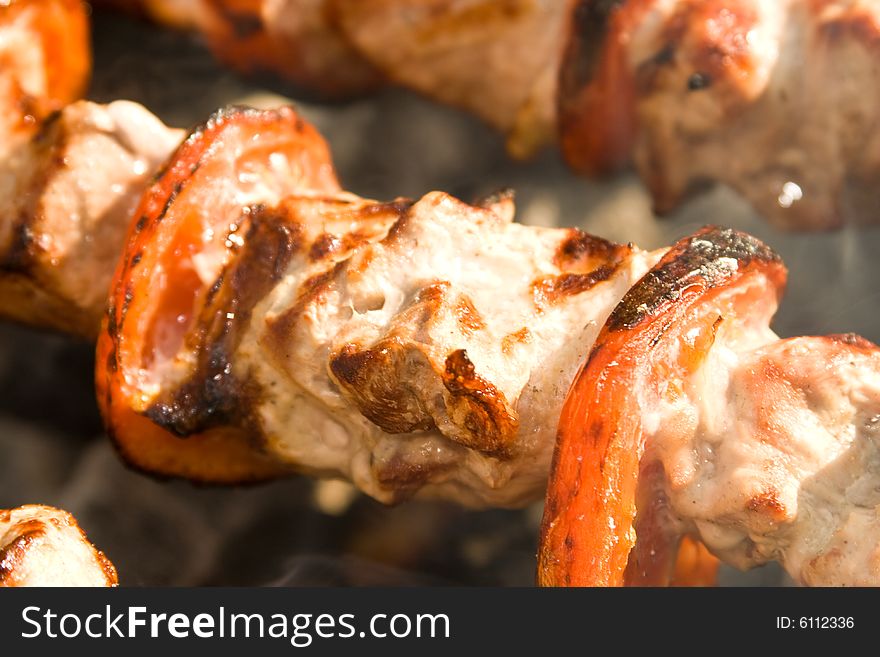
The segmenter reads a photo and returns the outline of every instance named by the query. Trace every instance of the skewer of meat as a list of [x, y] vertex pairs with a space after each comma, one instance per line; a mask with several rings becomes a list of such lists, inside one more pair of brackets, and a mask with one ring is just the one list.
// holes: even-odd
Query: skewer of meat
[[106, 556], [92, 545], [69, 512], [42, 505], [28, 505], [8, 510], [0, 510], [0, 587], [65, 586], [94, 587], [115, 587], [118, 583], [116, 569]]
[[[477, 506], [518, 506], [543, 492], [558, 418], [561, 434], [547, 508], [541, 570], [543, 583], [668, 583], [682, 534], [700, 538], [716, 555], [743, 567], [777, 558], [802, 583], [880, 583], [875, 540], [851, 538], [877, 521], [872, 498], [877, 474], [871, 430], [880, 414], [880, 350], [856, 336], [779, 340], [768, 328], [786, 277], [777, 254], [747, 234], [710, 227], [654, 254], [610, 243], [572, 229], [544, 229], [511, 223], [513, 204], [504, 194], [471, 206], [439, 192], [415, 201], [379, 203], [340, 193], [321, 138], [289, 111], [240, 111], [223, 112], [191, 136], [145, 196], [116, 274], [108, 316], [99, 339], [97, 363], [98, 398], [109, 430], [126, 459], [147, 471], [205, 481], [230, 482], [265, 478], [292, 471], [347, 478], [378, 500], [398, 501], [414, 494], [444, 497]], [[563, 406], [568, 387], [587, 354], [592, 354]], [[577, 579], [585, 563], [595, 579]]]
[[220, 59], [244, 72], [271, 70], [322, 96], [341, 97], [370, 90], [383, 78], [471, 112], [507, 135], [510, 153], [525, 157], [556, 138], [573, 169], [592, 176], [615, 171], [633, 162], [652, 194], [657, 212], [669, 212], [691, 195], [716, 181], [736, 189], [768, 220], [784, 228], [814, 230], [872, 221], [880, 175], [876, 61], [880, 30], [880, 6], [876, 2], [843, 0], [574, 0], [202, 0], [194, 21]]
[[[42, 247], [31, 254], [53, 253], [53, 257], [32, 257], [25, 261], [26, 251], [6, 261], [6, 269], [0, 277], [4, 312], [25, 321], [51, 326], [86, 336], [92, 334], [104, 302], [100, 292], [109, 276], [114, 247], [121, 241], [120, 232], [130, 216], [131, 200], [170, 143], [179, 141], [179, 132], [168, 130], [141, 107], [120, 101], [105, 107], [83, 102], [71, 105], [47, 123], [10, 170], [8, 180], [20, 180], [18, 187], [27, 189], [36, 176], [40, 187], [30, 186], [30, 193], [10, 195], [10, 202], [21, 201], [4, 215], [20, 219], [17, 231], [14, 223], [8, 232], [36, 236], [32, 241]], [[226, 187], [227, 178], [250, 182], [251, 190], [238, 190], [231, 200], [232, 204], [253, 200], [276, 202], [280, 194], [293, 191], [301, 178], [305, 193], [321, 192], [332, 195], [342, 208], [374, 205], [340, 193], [325, 144], [293, 111], [285, 110], [264, 113], [232, 109], [209, 121], [208, 136], [194, 134], [180, 150], [200, 153], [197, 166], [215, 178], [218, 190]], [[626, 250], [591, 238], [582, 245], [577, 231], [549, 231], [559, 241], [556, 263], [547, 266], [568, 270], [557, 293], [551, 279], [540, 281], [540, 294], [565, 298], [566, 287], [591, 286], [590, 276], [573, 273], [588, 246], [607, 251]], [[221, 473], [221, 480], [243, 476], [269, 476], [289, 471], [236, 447], [227, 461], [246, 474]], [[235, 170], [219, 173], [204, 161], [202, 150], [214, 149], [220, 162], [244, 140], [257, 162], [269, 157], [269, 169], [254, 168], [243, 155]], [[390, 483], [392, 496], [402, 497], [419, 482], [409, 482], [405, 472]], [[194, 439], [190, 444], [201, 467], [213, 467], [210, 459], [201, 464], [204, 446]], [[508, 215], [509, 199], [502, 196], [488, 205]], [[68, 214], [72, 198], [83, 218], [76, 224]], [[336, 248], [325, 234], [316, 242], [316, 250]], [[222, 194], [207, 193], [204, 208], [213, 208]], [[527, 330], [508, 342], [531, 341]], [[180, 441], [173, 439], [174, 459], [179, 459]], [[133, 154], [156, 153], [146, 162]], [[170, 197], [183, 181], [171, 184]], [[178, 177], [187, 178], [190, 169], [177, 172]], [[215, 449], [215, 460], [226, 453]], [[557, 406], [562, 391], [556, 390]], [[101, 209], [119, 204], [109, 212]], [[582, 265], [594, 267], [587, 259]], [[630, 281], [638, 274], [628, 273]], [[274, 132], [282, 136], [273, 141]], [[541, 478], [539, 463], [536, 478]]]
[[[349, 476], [375, 496], [391, 500], [417, 493], [453, 496], [469, 503], [515, 505], [533, 496], [549, 451], [541, 429], [560, 407], [564, 389], [536, 380], [540, 366], [557, 359], [574, 364], [561, 345], [576, 309], [595, 322], [576, 346], [586, 352], [599, 326], [628, 287], [660, 257], [570, 231], [536, 232], [511, 223], [512, 202], [503, 196], [472, 207], [437, 194], [416, 203], [379, 204], [340, 193], [324, 145], [293, 112], [268, 114], [236, 110], [217, 116], [179, 150], [168, 171], [146, 197], [119, 275], [124, 280], [146, 259], [144, 270], [175, 273], [158, 286], [155, 299], [133, 312], [135, 328], [122, 330], [139, 290], [146, 284], [117, 286], [98, 370], [108, 416], [126, 455], [146, 469], [214, 481], [268, 477], [294, 469]], [[670, 504], [633, 524], [633, 507], [624, 501], [590, 518], [628, 521], [647, 548], [626, 549], [624, 568], [601, 570], [612, 578], [632, 568], [631, 581], [652, 583], [668, 577], [670, 557], [681, 534], [696, 534], [735, 561], [739, 554], [703, 528], [719, 522], [711, 513], [696, 519]], [[495, 263], [519, 277], [519, 287], [496, 281], [489, 291], [470, 289], [460, 271], [446, 280], [425, 280], [437, 267], [431, 257], [419, 276], [400, 279], [424, 253], [424, 244], [442, 244], [445, 234], [452, 253], [461, 247], [447, 236], [466, 237], [476, 259]], [[788, 544], [759, 552], [759, 559], [780, 558], [806, 582], [873, 582], [872, 550], [852, 555], [833, 543], [829, 551], [792, 557]], [[631, 439], [630, 459], [648, 451], [643, 477], [636, 476], [635, 499], [668, 500], [665, 458], [652, 456], [655, 441], [640, 433]], [[702, 264], [702, 273], [753, 263], [723, 240], [759, 247], [748, 239], [706, 233], [684, 247], [684, 265], [694, 265], [693, 245], [716, 244], [720, 251]], [[502, 320], [522, 324], [525, 331], [503, 334], [478, 311], [490, 297], [532, 301]], [[772, 487], [749, 499], [745, 520], [730, 521], [735, 532], [754, 520], [759, 500], [791, 526], [798, 523]], [[871, 519], [843, 511], [846, 524], [825, 529], [841, 541]], [[522, 268], [509, 260], [527, 236], [544, 248]], [[858, 345], [871, 355], [873, 347], [850, 339], [829, 342], [844, 345], [839, 359], [828, 349], [831, 364], [847, 359]], [[302, 345], [327, 356], [327, 371], [314, 373]], [[289, 443], [290, 423], [313, 415], [302, 427], [308, 439]], [[345, 450], [326, 449], [323, 431], [348, 440]], [[874, 360], [868, 358], [854, 374], [869, 383]], [[194, 207], [200, 198], [215, 202], [216, 215]], [[507, 244], [506, 259], [479, 244]], [[341, 289], [352, 315], [334, 310]], [[295, 404], [279, 404], [287, 392], [264, 392], [287, 385]], [[848, 378], [845, 372], [826, 386], [837, 393]], [[197, 435], [185, 447], [168, 433]], [[386, 312], [387, 290], [397, 291], [398, 300]], [[856, 400], [873, 403], [869, 384]], [[306, 411], [298, 419], [283, 416], [292, 408]], [[802, 472], [779, 480], [791, 488]], [[667, 293], [677, 299], [692, 283]], [[745, 542], [746, 565], [756, 550]], [[846, 415], [843, 434], [857, 421]], [[797, 526], [794, 537], [815, 535]], [[290, 343], [296, 333], [312, 340]], [[631, 489], [615, 488], [623, 499]]]
[[128, 459], [145, 470], [209, 481], [241, 481], [298, 470], [349, 477], [371, 495], [385, 501], [400, 500], [422, 489], [475, 505], [516, 506], [537, 498], [544, 486], [557, 418], [567, 385], [607, 315], [623, 294], [660, 257], [626, 245], [616, 245], [571, 229], [538, 229], [512, 223], [513, 200], [504, 194], [473, 207], [438, 192], [417, 201], [374, 202], [340, 192], [324, 141], [288, 108], [273, 112], [234, 110], [219, 113], [188, 139], [141, 202], [113, 287], [109, 314], [98, 346], [98, 395], [111, 433]]

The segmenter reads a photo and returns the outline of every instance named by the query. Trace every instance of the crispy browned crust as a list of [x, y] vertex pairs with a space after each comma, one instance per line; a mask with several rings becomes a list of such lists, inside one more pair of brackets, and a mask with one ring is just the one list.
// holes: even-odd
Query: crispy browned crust
[[515, 411], [501, 391], [477, 373], [465, 350], [459, 349], [450, 354], [446, 359], [445, 368], [442, 378], [444, 385], [451, 394], [451, 399], [447, 404], [449, 415], [456, 424], [464, 427], [468, 432], [456, 439], [466, 446], [494, 456], [509, 458], [519, 425], [519, 419]]
[[[635, 329], [641, 324], [655, 321], [655, 317], [671, 305], [677, 303], [688, 289], [689, 281], [699, 279], [701, 284], [710, 289], [724, 285], [732, 276], [730, 261], [735, 261], [739, 266], [748, 267], [757, 264], [783, 268], [781, 258], [771, 248], [750, 235], [728, 228], [708, 227], [681, 241], [628, 292], [609, 317], [603, 332], [617, 332]], [[784, 288], [783, 278], [777, 286], [780, 295]]]
[[576, 228], [570, 228], [568, 237], [560, 243], [553, 261], [561, 270], [570, 273], [590, 273], [603, 266], [614, 266], [632, 254], [634, 248], [632, 244], [623, 245], [614, 243]]
[[355, 344], [347, 344], [330, 359], [330, 370], [338, 383], [365, 417], [388, 433], [404, 433], [414, 431], [425, 431], [435, 427], [428, 410], [422, 407], [418, 395], [398, 379], [398, 372], [405, 369], [408, 353], [395, 340], [381, 342], [371, 348], [362, 348]]
[[[768, 322], [785, 283], [786, 270], [777, 254], [755, 238], [734, 230], [708, 227], [678, 242], [625, 296], [607, 320], [582, 371], [575, 380], [562, 411], [542, 527], [537, 582], [547, 586], [655, 585], [671, 581], [678, 542], [659, 516], [665, 502], [649, 488], [665, 475], [650, 463], [640, 463], [646, 445], [641, 423], [642, 399], [650, 397], [658, 381], [683, 376], [697, 366], [711, 346], [722, 312], [739, 321]], [[685, 347], [678, 340], [688, 330], [695, 335]], [[637, 498], [646, 499], [649, 506], [636, 515]]]
[[569, 237], [561, 242], [554, 257], [554, 262], [563, 273], [555, 276], [546, 276], [536, 279], [532, 284], [532, 293], [536, 306], [539, 310], [561, 302], [567, 297], [588, 291], [596, 285], [611, 278], [632, 253], [633, 246], [616, 244], [571, 227]]
[[[426, 408], [422, 392], [411, 389], [403, 372], [433, 367], [426, 355], [404, 345], [404, 341], [393, 334], [368, 347], [350, 343], [331, 356], [329, 368], [337, 383], [364, 416], [385, 431], [395, 433], [429, 430], [436, 427], [430, 409]], [[501, 391], [476, 373], [474, 366], [463, 349], [447, 355], [443, 369], [436, 373], [448, 393], [444, 403], [452, 421], [464, 429], [449, 439], [472, 449], [500, 457], [509, 456], [519, 422], [516, 413]], [[449, 302], [449, 283], [439, 282], [422, 289], [410, 307], [405, 312], [416, 326], [427, 326], [437, 314], [441, 306]], [[452, 301], [457, 320], [464, 332], [473, 331], [481, 322], [468, 298], [460, 297]]]

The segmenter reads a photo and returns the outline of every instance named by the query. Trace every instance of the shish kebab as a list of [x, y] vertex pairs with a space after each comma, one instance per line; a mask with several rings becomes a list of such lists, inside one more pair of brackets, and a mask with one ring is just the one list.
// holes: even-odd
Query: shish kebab
[[880, 3], [875, 0], [438, 0], [190, 0], [185, 3], [145, 0], [140, 3], [162, 22], [184, 23], [202, 32], [217, 57], [244, 72], [271, 70], [322, 96], [361, 93], [386, 79], [473, 113], [507, 135], [509, 151], [522, 156], [557, 138], [569, 165], [587, 175], [603, 174], [634, 163], [651, 192], [657, 212], [669, 212], [689, 196], [713, 182], [725, 183], [744, 196], [762, 216], [782, 227], [804, 230], [835, 228], [846, 222], [873, 223], [880, 177], [877, 54], [880, 41]]
[[880, 350], [856, 335], [779, 339], [769, 328], [787, 273], [777, 254], [751, 236], [712, 226], [655, 253], [613, 244], [575, 229], [550, 229], [513, 224], [513, 199], [502, 194], [471, 206], [437, 191], [415, 201], [374, 202], [341, 192], [321, 137], [288, 107], [268, 112], [234, 108], [219, 112], [186, 139], [140, 202], [116, 273], [96, 357], [98, 397], [109, 432], [128, 461], [149, 472], [211, 482], [254, 481], [293, 471], [350, 479], [367, 494], [390, 503], [415, 495], [449, 498], [473, 506], [521, 506], [544, 493], [558, 423], [561, 434], [550, 486], [540, 564], [542, 583], [668, 583], [682, 535], [695, 536], [721, 558], [743, 568], [778, 559], [797, 581], [808, 584], [879, 584], [876, 427], [880, 425]]
[[[464, 369], [465, 375], [461, 375], [458, 373], [456, 373], [456, 369], [453, 360], [452, 373], [452, 377], [455, 381], [452, 386], [454, 388], [456, 387], [455, 383], [459, 383], [462, 384], [459, 390], [458, 397], [462, 396], [461, 390], [467, 390], [469, 386], [465, 385], [470, 377], [467, 376], [467, 374], [478, 371], [473, 365], [473, 361], [468, 358], [470, 365], [466, 363]], [[419, 467], [413, 468], [413, 459], [406, 459], [401, 462], [404, 464], [404, 470], [408, 468], [417, 475], [415, 485], [409, 484], [409, 490], [405, 491], [407, 493], [412, 492], [413, 488], [417, 487], [420, 482], [419, 479], [425, 479], [422, 475], [424, 471], [419, 469]], [[496, 447], [491, 447], [487, 449], [485, 445], [478, 445], [476, 451], [480, 451], [480, 447], [482, 447], [482, 453], [490, 455], [490, 460], [495, 459], [496, 461], [503, 460], [505, 454], [498, 452], [493, 456], [492, 453], [493, 450], [497, 451]], [[210, 432], [212, 435], [211, 437], [216, 440], [218, 445], [220, 445], [222, 449], [218, 451], [223, 452], [226, 447], [226, 443], [232, 444], [234, 441], [223, 438], [217, 440], [217, 437], [223, 433], [223, 431], [215, 429]], [[568, 275], [573, 273], [577, 274], [579, 272], [567, 271], [561, 265], [558, 271], [557, 278], [562, 278], [564, 275], [564, 280], [567, 282], [562, 286], [570, 285], [572, 281], [578, 281], [577, 277], [569, 278]], [[493, 200], [495, 201], [485, 204], [490, 208], [502, 208], [509, 207], [508, 202], [502, 198], [501, 198]], [[478, 411], [483, 407], [480, 404], [466, 403], [464, 406], [465, 411], [464, 413], [465, 417], [473, 417], [473, 413], [469, 413], [469, 411], [473, 411], [476, 405]], [[503, 414], [494, 413], [488, 410], [484, 413], [485, 417], [490, 418], [491, 422], [498, 424], [496, 417], [503, 417]], [[476, 391], [476, 393], [470, 397], [475, 397], [482, 401], [482, 398], [485, 397], [485, 388], [481, 388]], [[449, 413], [447, 408], [447, 415], [451, 417], [449, 417], [449, 423], [452, 427], [452, 430], [456, 430], [454, 413]], [[189, 442], [194, 446], [195, 450], [192, 456], [195, 456], [198, 451], [200, 447], [200, 440], [194, 440]], [[589, 272], [585, 270], [590, 268], [584, 265], [584, 272], [580, 273], [585, 274], [592, 279], [593, 275], [596, 270], [591, 268]], [[163, 446], [160, 441], [156, 441], [155, 444], [149, 445], [151, 449], [156, 447], [160, 447], [159, 452], [167, 446]], [[221, 468], [213, 473], [215, 475], [220, 474], [222, 479], [225, 475], [223, 471], [225, 466], [225, 465], [221, 464]], [[296, 178], [299, 182], [299, 184], [302, 184], [303, 178], [303, 172], [301, 169], [297, 174]], [[175, 421], [171, 423], [175, 425], [175, 431], [181, 434], [179, 420], [175, 420]], [[475, 452], [467, 444], [466, 440], [462, 442], [459, 438], [459, 444], [463, 444], [466, 449], [471, 449], [471, 453]], [[601, 241], [596, 240], [600, 243], [596, 250], [601, 251], [605, 251], [609, 248], [601, 245]], [[318, 186], [319, 188], [325, 185], [329, 187], [335, 187], [335, 185], [328, 185], [326, 178], [324, 178], [322, 183]], [[588, 280], [585, 284], [582, 278], [580, 283], [583, 285], [588, 285], [592, 284], [594, 287], [598, 287], [595, 281], [590, 284]], [[587, 257], [595, 256], [591, 247], [590, 249], [586, 249]], [[430, 411], [435, 409], [429, 409], [427, 414], [432, 418], [429, 420], [422, 420], [425, 421], [434, 421], [436, 424], [436, 421], [433, 415], [431, 415]], [[509, 215], [509, 210], [499, 210], [497, 214], [505, 215]], [[310, 465], [309, 463], [304, 464], [300, 463], [300, 467], [314, 468], [314, 465]], [[263, 473], [258, 473], [257, 476], [261, 476], [264, 474], [269, 474], [269, 471], [275, 469], [270, 467]], [[180, 455], [171, 455], [169, 458], [173, 461], [176, 459], [179, 459]], [[460, 426], [458, 429], [458, 433], [467, 437], [466, 431], [461, 431]], [[223, 117], [218, 117], [216, 123], [222, 123], [226, 120], [219, 120]], [[251, 467], [246, 460], [244, 465], [245, 469]], [[357, 203], [360, 201], [355, 201], [350, 199], [345, 202]], [[211, 442], [210, 440], [206, 441], [202, 439], [201, 444], [202, 448], [205, 442]], [[519, 397], [516, 402], [517, 407], [517, 411], [519, 411]], [[645, 267], [650, 266], [651, 262], [649, 261], [645, 263]], [[244, 473], [249, 476], [253, 476], [255, 474], [252, 472], [248, 473]], [[238, 114], [247, 114], [247, 112], [241, 113], [232, 112], [233, 115]], [[384, 229], [381, 225], [378, 232], [381, 233]], [[307, 188], [314, 183], [310, 181], [306, 186]], [[453, 410], [456, 405], [455, 402], [457, 400], [453, 400]], [[639, 254], [633, 249], [629, 249], [637, 255]], [[449, 386], [446, 386], [444, 381], [444, 386], [449, 392]], [[350, 234], [343, 231], [339, 231], [345, 235]], [[614, 278], [611, 274], [608, 274], [609, 279]], [[603, 281], [605, 282], [599, 281], [601, 284], [607, 283], [608, 280]], [[287, 468], [279, 467], [278, 470], [284, 470]], [[418, 405], [419, 397], [416, 396], [416, 401]], [[369, 396], [367, 396], [366, 401], [368, 402], [370, 401]], [[606, 272], [602, 272], [602, 276], [606, 276]], [[235, 243], [235, 240], [231, 240], [230, 243]], [[380, 384], [381, 382], [381, 377], [378, 377]], [[208, 415], [212, 415], [213, 411], [208, 413]], [[464, 428], [467, 429], [466, 422], [464, 422], [465, 426]], [[609, 245], [613, 251], [613, 245]], [[320, 467], [316, 469], [320, 470], [324, 468]], [[594, 240], [596, 238], [589, 238], [590, 240]], [[306, 172], [306, 177], [308, 177], [308, 172]], [[395, 468], [395, 470], [400, 470], [400, 468]], [[397, 478], [398, 483], [401, 478]], [[275, 165], [279, 164], [276, 160]], [[300, 122], [296, 121], [294, 122], [297, 124]], [[306, 193], [305, 195], [307, 196], [311, 195]], [[483, 211], [486, 211], [486, 208], [483, 208]], [[478, 375], [477, 378], [483, 378]], [[183, 444], [178, 442], [178, 446], [179, 445]], [[261, 219], [261, 221], [257, 223], [263, 223]], [[601, 269], [601, 265], [597, 268]], [[633, 278], [637, 278], [636, 274]], [[215, 419], [218, 415], [214, 415]], [[415, 428], [419, 428], [417, 424]], [[445, 438], [447, 434], [443, 434]], [[223, 456], [221, 453], [221, 461]], [[581, 256], [585, 255], [582, 252]], [[469, 314], [466, 311], [465, 315]], [[132, 262], [135, 261], [133, 257]], [[186, 457], [184, 454], [184, 461]], [[370, 205], [367, 201], [367, 205]], [[395, 219], [395, 225], [397, 222]], [[576, 252], [579, 249], [575, 249]], [[552, 284], [550, 287], [554, 287]], [[357, 394], [356, 390], [354, 394]], [[148, 443], [151, 441], [145, 441]], [[244, 451], [250, 451], [249, 449]], [[511, 226], [516, 226], [514, 225], [508, 225]], [[586, 346], [589, 347], [588, 343]], [[382, 354], [381, 350], [379, 353]], [[222, 375], [220, 378], [223, 379]], [[417, 409], [420, 410], [425, 410], [423, 409]], [[468, 478], [473, 478], [471, 477], [465, 477]], [[358, 235], [358, 240], [360, 237]], [[575, 294], [574, 296], [579, 296]], [[380, 399], [382, 397], [377, 397]], [[394, 479], [392, 477], [392, 482]], [[409, 214], [409, 211], [406, 212]], [[377, 377], [373, 377], [374, 379]], [[516, 442], [515, 440], [512, 442]], [[124, 299], [123, 304], [124, 306]], [[534, 291], [533, 294], [534, 297]]]

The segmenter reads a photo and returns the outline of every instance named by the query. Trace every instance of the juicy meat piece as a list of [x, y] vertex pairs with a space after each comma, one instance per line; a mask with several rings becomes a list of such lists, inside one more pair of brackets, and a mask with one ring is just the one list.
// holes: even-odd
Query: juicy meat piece
[[[105, 420], [127, 458], [144, 470], [217, 482], [259, 478], [297, 470], [347, 477], [376, 498], [389, 502], [417, 493], [442, 496], [475, 505], [519, 506], [541, 494], [547, 472], [557, 417], [567, 385], [609, 311], [658, 256], [597, 239], [573, 229], [541, 229], [512, 223], [513, 202], [503, 194], [474, 207], [437, 192], [415, 202], [376, 203], [345, 194], [321, 171], [330, 166], [326, 149], [313, 130], [289, 113], [254, 112], [247, 118], [275, 140], [273, 147], [242, 155], [239, 116], [187, 140], [198, 152], [180, 152], [141, 206], [147, 222], [131, 239], [115, 281], [112, 312], [99, 341], [97, 376]], [[273, 176], [269, 188], [242, 187], [240, 157], [268, 165], [274, 152], [279, 163], [299, 161], [300, 179]], [[212, 158], [190, 173], [201, 149]]]
[[118, 583], [116, 570], [111, 562], [90, 543], [71, 515], [64, 511], [43, 505], [28, 505], [9, 510], [0, 510], [0, 587], [68, 586], [87, 587], [113, 587]]
[[795, 580], [811, 586], [877, 586], [880, 582], [880, 534], [877, 517], [880, 501], [880, 441], [880, 349], [864, 340], [851, 335], [782, 339], [739, 355], [725, 344], [716, 347], [706, 367], [726, 361], [725, 376], [706, 383], [707, 372], [698, 373], [693, 390], [702, 396], [697, 430], [660, 446], [669, 476], [670, 501], [674, 509], [688, 509], [681, 519], [721, 558], [743, 569], [778, 559]]
[[743, 194], [761, 214], [781, 227], [804, 229], [832, 228], [846, 221], [874, 221], [880, 170], [880, 134], [877, 130], [880, 82], [876, 61], [880, 39], [880, 4], [856, 0], [707, 0], [619, 0], [611, 2], [581, 1], [561, 72], [560, 111], [561, 139], [569, 163], [591, 174], [617, 167], [632, 159], [652, 192], [657, 211], [669, 211], [693, 191], [714, 180], [726, 184]]
[[393, 80], [443, 102], [471, 111], [507, 134], [510, 151], [522, 157], [554, 138], [556, 84], [564, 32], [572, 3], [567, 0], [334, 0], [339, 23], [345, 35], [364, 56]]
[[0, 164], [0, 314], [19, 321], [59, 329], [92, 338], [96, 334], [106, 302], [109, 284], [132, 212], [155, 171], [178, 144], [184, 133], [168, 128], [140, 105], [120, 100], [104, 106], [80, 100], [51, 117], [33, 138], [10, 150]]
[[785, 271], [776, 255], [752, 238], [730, 231], [709, 228], [679, 243], [628, 293], [606, 324], [587, 363], [571, 390], [560, 419], [560, 438], [546, 506], [538, 578], [547, 585], [657, 584], [667, 581], [680, 537], [695, 536], [724, 561], [743, 568], [778, 560], [795, 580], [808, 585], [880, 585], [880, 542], [876, 530], [880, 471], [875, 428], [880, 422], [880, 348], [854, 335], [779, 339], [768, 328], [785, 281]]
[[473, 207], [442, 193], [432, 193], [413, 204], [361, 205], [343, 213], [337, 229], [321, 235], [321, 221], [329, 212], [293, 198], [286, 215], [304, 223], [303, 233], [314, 235], [292, 259], [283, 278], [254, 310], [254, 317], [231, 360], [233, 377], [246, 378], [257, 389], [249, 414], [267, 450], [289, 466], [344, 474], [370, 495], [388, 502], [415, 494], [450, 498], [474, 506], [519, 506], [533, 499], [544, 487], [558, 414], [568, 384], [603, 320], [623, 293], [651, 264], [653, 256], [566, 229], [540, 229], [513, 223], [510, 201], [493, 208]]

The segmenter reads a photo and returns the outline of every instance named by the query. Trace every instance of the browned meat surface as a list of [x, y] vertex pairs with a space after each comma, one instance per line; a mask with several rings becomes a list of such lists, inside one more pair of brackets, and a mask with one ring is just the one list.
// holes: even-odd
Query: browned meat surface
[[105, 106], [83, 101], [70, 105], [47, 121], [30, 140], [22, 142], [0, 161], [0, 314], [15, 320], [94, 337], [105, 306], [109, 282], [124, 239], [131, 213], [155, 171], [178, 144], [183, 132], [169, 129], [140, 105], [120, 100]]
[[564, 34], [571, 2], [563, 0], [335, 0], [339, 23], [345, 35], [360, 52], [396, 82], [443, 102], [471, 111], [508, 135], [508, 143], [512, 153], [523, 156], [555, 138], [555, 109], [556, 81]]

